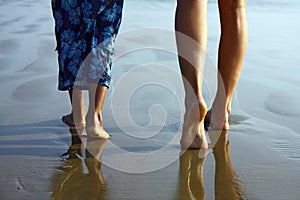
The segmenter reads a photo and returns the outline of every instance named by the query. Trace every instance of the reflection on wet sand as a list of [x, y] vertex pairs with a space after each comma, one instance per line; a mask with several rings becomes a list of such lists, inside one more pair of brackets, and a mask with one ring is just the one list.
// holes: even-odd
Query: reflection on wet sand
[[[213, 132], [210, 133], [210, 138], [219, 138], [214, 142], [213, 153], [215, 160], [216, 167], [215, 168], [215, 200], [238, 200], [243, 199], [241, 188], [233, 167], [230, 156], [230, 144], [227, 137], [229, 132], [223, 131], [219, 137], [215, 137]], [[202, 200], [206, 199], [206, 195], [204, 185], [203, 172], [204, 168], [205, 158], [202, 157], [203, 153], [199, 150], [188, 150], [181, 155], [180, 160], [179, 178], [178, 191], [178, 199], [196, 199]]]
[[218, 140], [213, 149], [213, 152], [216, 164], [215, 171], [215, 199], [220, 200], [236, 200], [243, 199], [242, 191], [241, 190], [241, 186], [238, 180], [233, 167], [230, 156], [230, 144], [228, 138], [228, 131], [223, 131], [220, 135]]
[[183, 153], [180, 158], [179, 180], [178, 189], [178, 199], [194, 199], [205, 200], [206, 198], [204, 185], [203, 178], [203, 171], [205, 159], [201, 156], [199, 157], [200, 150], [188, 150]]
[[63, 164], [58, 168], [58, 172], [53, 179], [53, 188], [52, 199], [58, 200], [75, 199], [103, 199], [106, 195], [106, 184], [102, 172], [101, 156], [102, 152], [107, 140], [101, 139], [86, 142], [86, 148], [82, 143], [78, 134], [75, 129], [69, 129], [72, 137], [72, 143], [67, 152], [62, 156], [66, 157]]
[[[123, 195], [118, 192], [121, 186], [123, 190], [132, 191], [132, 187], [137, 188], [137, 185], [121, 185], [115, 184], [110, 179], [110, 183], [115, 185], [115, 189], [111, 191], [112, 185], [108, 186], [104, 178], [102, 170], [101, 156], [107, 140], [99, 139], [90, 141], [83, 138], [81, 139], [75, 129], [70, 129], [72, 140], [72, 144], [63, 156], [66, 158], [61, 166], [57, 168], [57, 172], [52, 179], [52, 199], [59, 200], [72, 199], [108, 199], [113, 196], [119, 197]], [[210, 132], [210, 136], [213, 146], [213, 153], [215, 161], [215, 177], [214, 181], [215, 189], [214, 198], [218, 200], [237, 200], [244, 199], [241, 188], [233, 167], [230, 156], [230, 145], [227, 137], [229, 132], [222, 132], [217, 138], [214, 132]], [[203, 173], [206, 159], [204, 150], [189, 150], [182, 153], [179, 160], [179, 169], [177, 189], [175, 193], [176, 199], [195, 199], [200, 200], [211, 199], [213, 195], [206, 192], [204, 184], [205, 180]], [[152, 173], [153, 178], [149, 179], [149, 175], [124, 174], [120, 172], [117, 176], [119, 181], [130, 177], [133, 181], [138, 176], [144, 176], [146, 180], [150, 181], [150, 186], [156, 183], [152, 181], [160, 178], [156, 172]], [[134, 198], [134, 193], [125, 193], [130, 199]], [[146, 198], [151, 196], [144, 194]], [[161, 189], [165, 187], [161, 185]]]

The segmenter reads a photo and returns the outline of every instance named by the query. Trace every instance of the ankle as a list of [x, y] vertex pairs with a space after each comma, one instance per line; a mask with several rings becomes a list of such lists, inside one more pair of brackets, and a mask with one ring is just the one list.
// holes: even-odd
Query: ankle
[[204, 100], [202, 99], [198, 99], [198, 103], [200, 112], [200, 118], [203, 119], [204, 119], [208, 111], [207, 106]]
[[227, 101], [226, 105], [226, 109], [228, 116], [231, 114], [231, 100], [230, 100], [228, 101]]
[[188, 126], [189, 127], [191, 123], [195, 123], [197, 124], [203, 122], [204, 119], [207, 113], [207, 107], [204, 101], [205, 100], [198, 99], [200, 100], [196, 100], [193, 102], [186, 103], [186, 108], [184, 118], [184, 124]]
[[229, 116], [231, 112], [231, 102], [221, 102], [217, 100], [215, 100], [211, 108], [211, 109], [213, 112], [217, 112], [225, 114]]
[[101, 111], [97, 113], [96, 114], [97, 118], [101, 127], [103, 127], [103, 121], [102, 112]]
[[201, 97], [196, 98], [194, 101], [190, 101], [192, 100], [186, 98], [185, 103], [186, 111], [187, 115], [189, 112], [195, 112], [195, 107], [197, 107], [198, 108], [200, 121], [206, 116], [207, 112], [207, 107], [205, 102], [203, 98]]
[[86, 116], [86, 121], [87, 121], [100, 124], [100, 126], [102, 126], [103, 118], [102, 119], [102, 114], [101, 112], [97, 112], [93, 111], [93, 112], [88, 111], [87, 115]]

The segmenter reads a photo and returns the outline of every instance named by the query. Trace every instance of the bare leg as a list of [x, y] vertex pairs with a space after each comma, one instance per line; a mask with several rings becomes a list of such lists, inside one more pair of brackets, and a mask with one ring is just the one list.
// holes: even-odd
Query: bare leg
[[109, 138], [109, 136], [107, 132], [103, 129], [102, 118], [102, 110], [107, 90], [107, 87], [105, 86], [100, 85], [96, 84], [90, 84], [89, 87], [89, 107], [88, 112], [86, 118], [86, 123], [87, 123], [86, 127], [86, 131], [89, 137], [106, 138], [104, 139]]
[[[85, 124], [85, 118], [84, 118], [86, 111], [83, 99], [83, 92], [80, 90], [74, 89], [70, 89], [68, 90], [70, 102], [72, 107], [72, 109], [71, 113], [62, 117], [62, 121], [68, 125], [71, 126], [84, 126]], [[76, 118], [76, 122], [74, 121]]]
[[85, 119], [86, 109], [84, 103], [83, 96], [83, 92], [82, 90], [74, 89], [72, 91], [72, 101], [71, 99], [72, 104], [72, 108], [73, 118], [75, 126], [80, 127], [84, 126], [85, 124]]
[[[205, 60], [205, 54], [207, 42], [207, 23], [206, 18], [207, 0], [179, 0], [177, 6], [175, 22], [176, 36], [177, 45], [179, 57], [179, 62], [183, 79], [186, 96], [185, 101], [186, 112], [184, 117], [183, 134], [182, 132], [181, 144], [182, 148], [186, 149], [191, 148], [207, 148], [207, 142], [204, 130], [204, 120], [207, 110], [202, 94], [202, 76]], [[189, 40], [193, 40], [195, 44], [190, 44], [180, 33], [184, 34], [190, 38]]]
[[212, 128], [217, 129], [229, 129], [229, 124], [228, 120], [231, 110], [231, 103], [233, 94], [240, 76], [247, 45], [248, 35], [248, 31], [246, 17], [246, 0], [219, 0], [219, 8], [221, 24], [221, 37], [219, 46], [218, 65], [220, 76], [218, 82], [218, 90], [216, 98], [212, 106], [212, 108], [209, 112], [206, 119], [205, 125], [207, 128], [211, 122], [212, 124]]

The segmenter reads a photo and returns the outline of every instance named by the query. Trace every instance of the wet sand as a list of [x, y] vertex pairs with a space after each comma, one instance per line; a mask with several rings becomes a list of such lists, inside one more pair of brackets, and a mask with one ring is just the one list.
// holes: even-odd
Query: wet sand
[[[145, 85], [132, 93], [128, 108], [111, 107], [122, 102], [114, 102], [113, 88], [110, 89], [104, 109], [105, 127], [112, 137], [106, 142], [99, 140], [91, 141], [84, 137], [78, 138], [74, 130], [67, 128], [59, 118], [70, 111], [67, 94], [57, 91], [57, 67], [52, 15], [49, 2], [44, 0], [39, 1], [27, 0], [20, 2], [0, 0], [0, 62], [1, 66], [0, 81], [1, 86], [0, 115], [0, 199], [186, 199], [268, 199], [273, 200], [298, 199], [300, 195], [298, 188], [300, 183], [299, 167], [300, 163], [300, 129], [298, 125], [300, 109], [298, 101], [300, 92], [297, 66], [300, 62], [298, 54], [300, 28], [295, 25], [300, 16], [297, 9], [300, 5], [296, 1], [265, 3], [248, 2], [249, 46], [242, 74], [233, 103], [233, 113], [231, 117], [231, 130], [227, 133], [217, 133], [210, 130], [207, 134], [214, 145], [203, 158], [203, 152], [193, 151], [181, 152], [179, 141], [182, 120], [180, 102], [172, 92], [182, 88], [166, 88], [161, 85]], [[129, 53], [119, 59], [113, 68], [114, 78], [113, 86], [118, 86], [124, 72], [131, 72], [136, 78], [132, 82], [138, 82], [148, 76], [150, 80], [165, 80], [164, 84], [175, 83], [179, 76], [176, 56], [169, 52], [148, 49]], [[173, 18], [175, 3], [166, 1], [152, 3], [128, 0], [125, 8], [121, 34], [137, 28], [156, 27], [172, 30]], [[210, 2], [208, 10], [209, 32], [208, 54], [215, 63], [219, 31], [216, 2]], [[137, 66], [150, 63], [155, 67], [166, 66], [159, 73], [151, 68], [146, 67], [133, 71]], [[119, 124], [123, 113], [129, 111], [132, 120], [125, 124]], [[209, 105], [211, 101], [210, 95], [206, 89], [205, 96]], [[121, 97], [126, 97], [126, 91], [120, 90]], [[146, 40], [139, 37], [135, 42]], [[166, 77], [174, 72], [176, 76]]]

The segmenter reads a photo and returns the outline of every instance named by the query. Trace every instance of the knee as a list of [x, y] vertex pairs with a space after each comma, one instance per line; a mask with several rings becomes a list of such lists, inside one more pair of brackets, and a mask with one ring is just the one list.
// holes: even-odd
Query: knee
[[244, 34], [245, 36], [247, 31], [246, 10], [246, 0], [229, 0], [231, 1], [225, 0], [219, 0], [220, 15], [221, 17], [222, 30], [229, 31], [233, 31], [232, 27], [237, 27], [233, 30], [242, 33], [246, 33]]
[[246, 0], [232, 0], [231, 3], [231, 9], [236, 10], [237, 9], [246, 8]]
[[230, 13], [236, 13], [236, 11], [245, 10], [246, 6], [246, 0], [219, 0], [219, 6], [220, 12], [225, 14], [225, 13], [229, 14]]
[[235, 18], [236, 19], [243, 19], [245, 18], [246, 6], [246, 0], [233, 0], [230, 2], [232, 2], [230, 6], [231, 13], [231, 17]]

